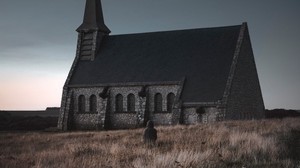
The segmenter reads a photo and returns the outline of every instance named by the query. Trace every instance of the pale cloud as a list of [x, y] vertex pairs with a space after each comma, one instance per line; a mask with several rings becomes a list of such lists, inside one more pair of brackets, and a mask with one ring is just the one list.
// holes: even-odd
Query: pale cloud
[[66, 76], [62, 75], [58, 75], [50, 78], [38, 77], [24, 77], [14, 78], [1, 82], [0, 93], [0, 109], [3, 110], [41, 110], [47, 107], [52, 107], [52, 106], [56, 107], [60, 105], [60, 100], [62, 92], [62, 89]]

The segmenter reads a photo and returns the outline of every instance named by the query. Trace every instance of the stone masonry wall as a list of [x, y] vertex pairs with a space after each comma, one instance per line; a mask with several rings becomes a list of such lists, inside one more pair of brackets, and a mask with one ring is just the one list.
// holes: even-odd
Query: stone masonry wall
[[[133, 128], [138, 127], [137, 123], [138, 115], [137, 117], [137, 112], [141, 110], [139, 104], [138, 99], [139, 101], [139, 97], [138, 93], [142, 90], [142, 86], [130, 86], [128, 87], [114, 87], [110, 88], [110, 102], [111, 100], [110, 107], [111, 111], [109, 113], [111, 124], [110, 123], [110, 128], [115, 129], [129, 128]], [[127, 97], [129, 94], [133, 94], [135, 98], [135, 110], [134, 112], [130, 111], [131, 112], [127, 111]], [[116, 96], [120, 93], [123, 97], [123, 108], [122, 112], [116, 112], [115, 102], [116, 100]]]
[[100, 116], [98, 115], [100, 114], [75, 114], [75, 116], [73, 118], [73, 123], [72, 128], [75, 129], [81, 129], [79, 130], [86, 129], [93, 130], [98, 128], [99, 126], [99, 120], [98, 120]]
[[[175, 97], [179, 87], [178, 85], [153, 85], [146, 88], [147, 97], [140, 97], [139, 93], [143, 88], [143, 86], [133, 86], [121, 87], [115, 86], [109, 88], [109, 98], [102, 99], [99, 95], [104, 89], [104, 87], [71, 88], [69, 91], [73, 93], [72, 98], [72, 111], [69, 112], [70, 117], [69, 124], [71, 129], [102, 129], [106, 128], [115, 129], [134, 128], [143, 126], [147, 121], [144, 121], [146, 112], [147, 118], [153, 120], [156, 125], [168, 125], [172, 124], [172, 112], [167, 112], [167, 95], [170, 93], [174, 93]], [[162, 94], [162, 112], [154, 112], [154, 96], [157, 92]], [[135, 97], [135, 111], [127, 111], [127, 96], [132, 93]], [[121, 94], [123, 97], [123, 110], [120, 112], [116, 112], [115, 104], [115, 99], [118, 94]], [[95, 113], [89, 112], [90, 104], [89, 100], [92, 95], [95, 95], [97, 99], [97, 109]], [[78, 99], [82, 94], [85, 98], [85, 111], [79, 111], [79, 104]], [[109, 125], [105, 125], [105, 123], [109, 123]], [[146, 103], [148, 105], [146, 108]], [[106, 122], [106, 120], [110, 122]]]
[[160, 113], [153, 113], [152, 117], [151, 117], [153, 122], [157, 125], [172, 125], [172, 113], [168, 112], [162, 112]]
[[[168, 112], [167, 109], [167, 95], [170, 93], [174, 93], [176, 97], [177, 90], [178, 92], [179, 86], [177, 85], [170, 85], [168, 86], [150, 86], [148, 92], [149, 106], [147, 111], [149, 112], [149, 119], [153, 121], [156, 125], [171, 125], [172, 123], [172, 112]], [[155, 112], [154, 109], [154, 98], [156, 93], [158, 93], [162, 94], [162, 112]]]
[[[172, 93], [177, 94], [180, 85], [154, 85], [146, 87], [147, 97], [140, 97], [139, 92], [142, 92], [144, 86], [119, 86], [109, 87], [108, 98], [104, 98], [100, 97], [100, 93], [102, 93], [105, 87], [70, 88], [72, 103], [72, 109], [69, 113], [69, 121], [70, 129], [93, 129], [91, 130], [100, 129], [118, 129], [135, 128], [144, 126], [147, 120], [153, 120], [156, 125], [170, 125], [174, 124], [174, 115], [173, 111], [167, 111], [167, 94]], [[180, 118], [180, 122], [184, 124], [191, 124], [211, 122], [217, 121], [220, 109], [216, 107], [202, 107], [200, 113], [197, 107], [182, 107], [182, 117]], [[154, 98], [157, 93], [162, 94], [162, 111], [158, 112], [154, 111]], [[127, 111], [127, 96], [132, 93], [135, 97], [135, 111]], [[123, 97], [123, 111], [116, 112], [115, 102], [116, 97], [120, 93]], [[90, 105], [89, 98], [93, 95], [95, 95], [97, 99], [97, 103], [96, 112], [93, 113], [88, 110]], [[85, 111], [79, 111], [79, 104], [78, 100], [81, 95], [85, 96]], [[179, 120], [175, 122], [179, 124]]]
[[[73, 106], [73, 111], [69, 114], [72, 119], [71, 121], [70, 119], [71, 125], [70, 123], [72, 129], [103, 129], [104, 124], [104, 120], [101, 119], [105, 117], [105, 109], [103, 109], [103, 103], [105, 103], [105, 100], [100, 97], [99, 95], [103, 90], [105, 88], [99, 87], [93, 87], [91, 88], [72, 88], [71, 90], [73, 93], [73, 97], [72, 97], [74, 105]], [[90, 104], [89, 99], [92, 95], [96, 95], [97, 101], [96, 113], [93, 113], [89, 111], [90, 107]], [[85, 111], [79, 111], [78, 106], [78, 99], [81, 94], [85, 97]]]
[[219, 121], [219, 118], [218, 118], [220, 114], [220, 109], [219, 109], [215, 107], [205, 107], [204, 110], [204, 114], [201, 115], [201, 122], [203, 123], [207, 123], [212, 122]]
[[[143, 105], [138, 94], [142, 89], [142, 86], [115, 87], [111, 88], [110, 92], [111, 100], [111, 110], [110, 114], [111, 118], [111, 125], [113, 129], [124, 128], [129, 128], [140, 127], [144, 125], [146, 121], [142, 120], [145, 118], [145, 113], [147, 113], [147, 119], [153, 120], [156, 125], [164, 125], [171, 124], [172, 120], [172, 113], [167, 111], [167, 94], [172, 93], [176, 94], [179, 87], [178, 85], [155, 85], [147, 87], [147, 97], [148, 105], [148, 109], [146, 109], [146, 101]], [[162, 103], [163, 111], [158, 113], [154, 111], [154, 95], [157, 93], [161, 93], [163, 98]], [[135, 107], [136, 113], [127, 112], [127, 96], [134, 93], [136, 102]], [[123, 97], [123, 112], [115, 112], [115, 97], [120, 93]]]
[[197, 108], [193, 107], [188, 107], [190, 108], [184, 108], [183, 111], [183, 123], [185, 124], [189, 124], [206, 123], [218, 121], [219, 112], [220, 110], [216, 107], [202, 107], [202, 111], [201, 113], [197, 112]]
[[121, 112], [119, 113], [114, 113], [114, 114], [111, 119], [112, 120], [111, 127], [109, 128], [116, 129], [133, 128], [139, 127], [137, 120], [137, 114], [135, 113], [130, 112], [126, 113], [127, 112], [121, 113]]
[[183, 123], [186, 124], [195, 124], [200, 122], [201, 120], [200, 116], [201, 117], [196, 111], [196, 108], [195, 107], [191, 107], [189, 108], [184, 108], [183, 111]]

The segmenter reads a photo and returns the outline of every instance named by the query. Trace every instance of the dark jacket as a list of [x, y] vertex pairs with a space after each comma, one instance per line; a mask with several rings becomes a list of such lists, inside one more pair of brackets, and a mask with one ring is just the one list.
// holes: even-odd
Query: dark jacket
[[157, 137], [157, 131], [154, 127], [154, 123], [152, 121], [148, 121], [147, 123], [147, 127], [144, 131], [143, 139], [145, 143], [154, 143], [156, 141]]

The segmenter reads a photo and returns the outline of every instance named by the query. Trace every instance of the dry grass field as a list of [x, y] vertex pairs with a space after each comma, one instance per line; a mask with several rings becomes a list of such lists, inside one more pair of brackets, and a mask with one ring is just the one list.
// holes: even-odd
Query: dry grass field
[[158, 133], [158, 140], [156, 146], [148, 146], [143, 144], [141, 140], [143, 129], [112, 131], [49, 133], [45, 132], [30, 132], [0, 133], [0, 167], [77, 167], [142, 167], [154, 167], [161, 168], [168, 167], [172, 168], [177, 167], [240, 167], [262, 167], [287, 167], [300, 167], [300, 118], [289, 118], [280, 120], [242, 121], [218, 122], [220, 123], [193, 125], [189, 126], [157, 127]]

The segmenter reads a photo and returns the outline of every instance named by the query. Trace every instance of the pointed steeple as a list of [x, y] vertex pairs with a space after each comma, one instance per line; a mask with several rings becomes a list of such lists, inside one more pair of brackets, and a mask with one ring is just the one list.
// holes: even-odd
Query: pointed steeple
[[79, 37], [77, 51], [81, 60], [88, 60], [93, 61], [97, 55], [104, 37], [109, 35], [110, 31], [104, 23], [103, 13], [102, 10], [101, 1], [99, 0], [86, 0], [86, 3], [84, 16], [83, 23], [78, 27], [76, 31], [79, 33]]
[[104, 19], [102, 9], [101, 0], [86, 0], [86, 3], [84, 16], [83, 23], [78, 27], [76, 31], [78, 32], [82, 32], [82, 31], [86, 32], [91, 31], [98, 31], [108, 34], [111, 32], [108, 28], [104, 23]]

